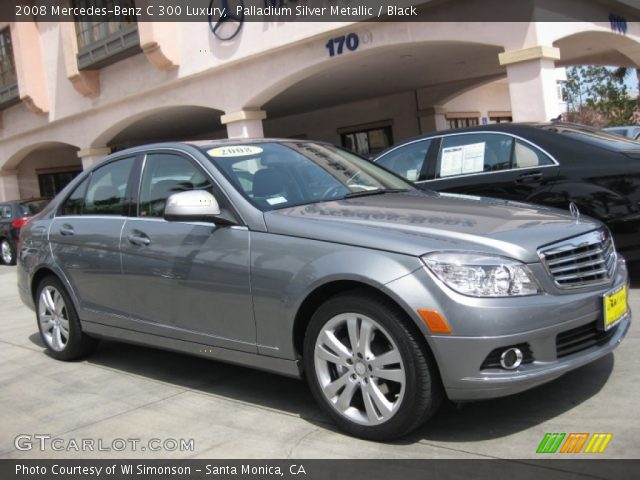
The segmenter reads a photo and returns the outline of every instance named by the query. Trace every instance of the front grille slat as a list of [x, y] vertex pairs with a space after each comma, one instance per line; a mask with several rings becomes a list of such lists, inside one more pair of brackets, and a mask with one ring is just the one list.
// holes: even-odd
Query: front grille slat
[[[565, 263], [574, 262], [581, 259], [599, 255], [603, 253], [603, 249], [599, 248], [598, 249], [592, 250], [582, 253], [566, 257], [564, 256], [556, 260], [552, 260], [548, 261], [548, 266], [552, 267], [556, 265], [561, 265]], [[554, 255], [559, 255], [558, 253]]]
[[616, 261], [616, 252], [609, 232], [605, 229], [601, 229], [542, 248], [539, 253], [542, 262], [553, 279], [557, 287], [563, 289], [583, 287], [608, 283], [614, 274]]
[[613, 327], [608, 331], [604, 331], [598, 327], [598, 321], [594, 321], [590, 323], [558, 334], [556, 338], [556, 348], [557, 358], [561, 358], [587, 349], [595, 346], [599, 346], [603, 345], [609, 341], [615, 333], [618, 327], [617, 325]]
[[605, 269], [602, 269], [594, 271], [581, 272], [569, 275], [556, 276], [554, 277], [557, 282], [565, 282], [571, 280], [579, 280], [588, 277], [603, 275], [608, 274], [608, 271]]
[[[550, 271], [554, 274], [562, 273], [568, 271], [575, 270], [577, 266], [573, 265], [557, 267], [550, 267]], [[595, 266], [606, 266], [606, 262], [602, 259], [598, 259], [596, 260], [588, 261], [581, 264], [580, 268], [585, 268]]]

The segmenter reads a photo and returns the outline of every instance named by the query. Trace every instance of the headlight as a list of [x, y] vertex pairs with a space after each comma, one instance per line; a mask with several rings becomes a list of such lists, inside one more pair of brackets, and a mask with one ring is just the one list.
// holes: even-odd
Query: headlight
[[508, 258], [483, 254], [448, 252], [427, 254], [422, 258], [429, 269], [450, 288], [459, 293], [475, 297], [503, 297], [532, 295], [540, 293], [540, 288], [531, 271], [525, 264]]

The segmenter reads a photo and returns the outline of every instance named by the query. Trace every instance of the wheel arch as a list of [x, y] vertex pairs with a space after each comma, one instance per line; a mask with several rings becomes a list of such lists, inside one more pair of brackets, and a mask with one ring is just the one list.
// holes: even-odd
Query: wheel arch
[[49, 276], [53, 276], [57, 278], [65, 284], [65, 283], [57, 273], [48, 267], [40, 267], [33, 275], [30, 284], [30, 290], [31, 296], [36, 304], [37, 302], [36, 296], [39, 284], [45, 277]]
[[[63, 273], [54, 268], [49, 265], [42, 265], [35, 270], [31, 277], [29, 286], [29, 290], [35, 306], [37, 306], [37, 299], [36, 297], [39, 284], [46, 276], [52, 276], [58, 279], [62, 283], [73, 303], [73, 306], [78, 314], [80, 313], [79, 303], [74, 291], [71, 287], [67, 279]], [[81, 319], [78, 320], [82, 323]]]
[[404, 305], [387, 290], [358, 280], [332, 280], [317, 287], [308, 294], [301, 303], [294, 318], [293, 333], [293, 344], [296, 355], [301, 359], [303, 350], [304, 339], [307, 328], [313, 314], [325, 301], [338, 294], [351, 291], [367, 292], [390, 303], [405, 316], [406, 322], [419, 343], [433, 356], [433, 352], [427, 340], [414, 320], [411, 314]]

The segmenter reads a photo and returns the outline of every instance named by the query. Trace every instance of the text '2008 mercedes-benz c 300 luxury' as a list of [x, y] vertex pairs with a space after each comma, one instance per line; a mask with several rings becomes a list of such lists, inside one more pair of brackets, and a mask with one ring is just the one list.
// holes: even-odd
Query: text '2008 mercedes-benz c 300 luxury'
[[596, 221], [544, 207], [476, 197], [420, 191], [396, 175], [350, 153], [327, 144], [304, 140], [258, 140], [155, 144], [117, 152], [78, 177], [41, 212], [23, 227], [19, 247], [18, 286], [24, 302], [36, 310], [39, 330], [51, 357], [67, 361], [87, 354], [101, 337], [160, 347], [307, 379], [318, 405], [345, 431], [361, 437], [383, 440], [404, 435], [432, 416], [445, 396], [455, 401], [485, 399], [522, 392], [608, 354], [620, 343], [632, 318], [627, 303], [628, 276], [624, 260], [618, 256], [608, 229]]

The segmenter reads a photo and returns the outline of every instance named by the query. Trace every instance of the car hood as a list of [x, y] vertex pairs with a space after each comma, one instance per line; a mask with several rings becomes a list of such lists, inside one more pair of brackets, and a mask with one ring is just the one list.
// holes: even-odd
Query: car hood
[[453, 250], [475, 251], [503, 255], [530, 263], [540, 261], [536, 251], [539, 247], [593, 230], [601, 225], [596, 221], [582, 216], [577, 222], [571, 215], [560, 210], [522, 203], [472, 196], [433, 192], [412, 191], [404, 193], [391, 193], [304, 205], [266, 212], [265, 219], [268, 231], [273, 233], [351, 245], [419, 256], [432, 251]]

